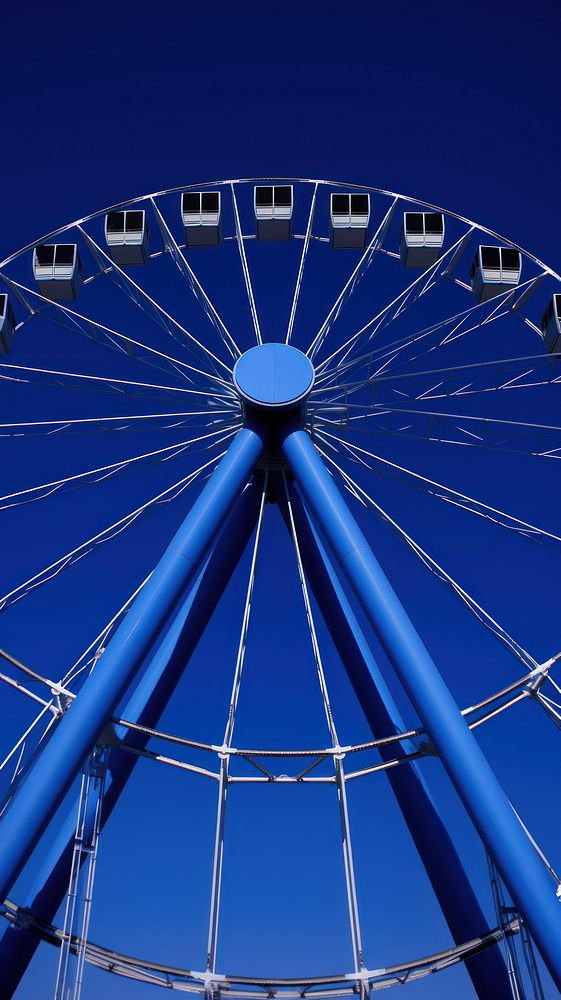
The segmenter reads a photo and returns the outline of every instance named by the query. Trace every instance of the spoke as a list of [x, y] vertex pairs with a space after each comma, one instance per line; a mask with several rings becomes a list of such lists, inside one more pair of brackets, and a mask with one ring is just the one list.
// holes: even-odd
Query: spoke
[[427, 568], [442, 582], [446, 584], [476, 618], [519, 660], [530, 670], [536, 669], [539, 665], [535, 659], [465, 590], [380, 506], [331, 458], [328, 452], [319, 448], [322, 455], [343, 479], [344, 487], [366, 508], [373, 512], [378, 519], [389, 527], [414, 553]]
[[207, 955], [207, 970], [213, 974], [216, 970], [216, 962], [224, 845], [224, 829], [227, 789], [229, 781], [229, 752], [232, 742], [246, 650], [248, 633], [255, 579], [255, 573], [261, 535], [264, 510], [268, 487], [268, 472], [266, 472], [263, 485], [259, 512], [245, 601], [227, 722], [220, 754], [220, 771], [211, 893]]
[[79, 224], [78, 229], [81, 233], [92, 254], [103, 271], [108, 274], [120, 289], [159, 326], [169, 334], [185, 348], [189, 347], [200, 357], [210, 364], [215, 374], [220, 368], [227, 377], [231, 374], [228, 366], [172, 316], [133, 280], [129, 274], [112, 261], [110, 257]]
[[126, 396], [151, 396], [155, 393], [159, 393], [166, 397], [182, 396], [186, 395], [199, 399], [202, 405], [212, 405], [214, 399], [223, 401], [232, 399], [231, 392], [226, 393], [215, 390], [210, 397], [208, 391], [184, 387], [141, 382], [101, 376], [39, 368], [0, 362], [0, 379], [25, 384], [38, 384], [57, 387], [107, 393], [114, 393]]
[[388, 326], [412, 303], [417, 301], [441, 279], [451, 273], [471, 238], [475, 227], [471, 227], [457, 242], [438, 258], [438, 260], [415, 279], [398, 295], [318, 366], [318, 371], [324, 371], [337, 359], [337, 365], [343, 364], [350, 353], [366, 341], [372, 339], [381, 330]]
[[175, 499], [204, 472], [210, 474], [209, 469], [218, 462], [225, 452], [222, 452], [191, 473], [124, 516], [64, 555], [0, 598], [0, 613], [18, 601], [27, 596], [39, 587], [55, 577], [64, 570], [92, 552], [100, 546], [116, 537], [138, 520], [144, 513], [160, 505], [169, 503]]
[[[467, 495], [459, 492], [403, 466], [397, 464], [327, 431], [323, 431], [321, 436], [330, 440], [343, 447], [352, 458], [378, 474], [387, 476], [439, 499], [457, 506], [489, 521], [541, 544], [550, 544], [556, 548], [561, 547], [561, 537]], [[370, 461], [366, 463], [361, 456], [366, 456]]]
[[[515, 312], [516, 311], [515, 289], [505, 291], [490, 301], [478, 303], [461, 312], [445, 318], [431, 325], [406, 336], [395, 342], [390, 346], [380, 347], [366, 354], [323, 372], [322, 377], [318, 379], [318, 387], [324, 387], [350, 373], [366, 367], [368, 371], [368, 378], [374, 378], [396, 361], [401, 365], [412, 362], [425, 355], [457, 339]], [[535, 283], [543, 277], [526, 282], [526, 286], [518, 286], [518, 290]], [[415, 354], [415, 348], [420, 344], [423, 349]], [[475, 318], [475, 322], [465, 325]]]
[[236, 237], [248, 300], [253, 322], [257, 343], [261, 344], [263, 343], [250, 275], [245, 251], [244, 240], [242, 233], [234, 184], [230, 184], [235, 224]]
[[308, 220], [296, 283], [294, 291], [291, 309], [285, 342], [288, 345], [292, 335], [293, 328], [298, 302], [306, 258], [309, 247], [313, 223], [318, 185], [316, 182], [313, 192]]
[[[313, 615], [297, 534], [286, 476], [283, 470], [283, 483], [290, 523], [290, 527], [297, 563], [299, 576], [314, 657], [327, 724], [332, 744], [336, 751], [333, 756], [340, 814], [343, 853], [349, 920], [355, 971], [360, 976], [365, 969], [363, 954], [356, 882], [353, 858], [351, 833], [346, 790], [346, 779], [344, 767], [344, 759], [345, 755], [340, 746], [330, 701]], [[362, 983], [359, 979], [360, 991], [363, 995]], [[302, 774], [301, 777], [314, 765], [310, 765]]]
[[[53, 301], [9, 279], [4, 275], [0, 275], [5, 284], [14, 291], [24, 287], [26, 292], [43, 302], [44, 310], [40, 315], [44, 318], [74, 333], [78, 333], [95, 342], [118, 351], [122, 355], [181, 377], [195, 384], [204, 384], [215, 383], [234, 397], [231, 383], [194, 366], [164, 353], [144, 343], [110, 328], [65, 306], [59, 302]], [[52, 316], [48, 310], [54, 311]]]
[[165, 245], [172, 256], [180, 272], [207, 316], [217, 330], [234, 361], [241, 355], [240, 349], [224, 323], [175, 239], [154, 199], [150, 199]]
[[377, 252], [381, 247], [399, 199], [395, 196], [391, 205], [362, 255], [351, 275], [342, 289], [307, 351], [308, 356], [312, 361], [321, 348], [333, 324], [339, 315], [344, 305], [354, 291], [357, 285], [370, 265]]
[[82, 989], [93, 894], [106, 776], [110, 751], [108, 746], [96, 744], [83, 771], [81, 789], [78, 802], [78, 812], [73, 847], [70, 877], [67, 891], [62, 945], [60, 951], [54, 1000], [80, 1000]]
[[[422, 411], [408, 408], [382, 407], [373, 409], [367, 405], [349, 404], [349, 409], [367, 411], [349, 416], [344, 423], [365, 429], [372, 433], [410, 438], [465, 447], [472, 447], [504, 452], [521, 453], [543, 458], [561, 459], [561, 426], [547, 425], [479, 416]], [[314, 420], [320, 427], [324, 419], [319, 413]], [[376, 423], [365, 425], [364, 420], [376, 417]], [[388, 417], [393, 418], [388, 422], [384, 422]]]
[[74, 433], [104, 431], [112, 433], [131, 430], [176, 429], [192, 424], [194, 418], [213, 416], [220, 417], [197, 426], [203, 428], [214, 426], [222, 428], [237, 425], [235, 410], [227, 409], [208, 412], [198, 411], [188, 411], [167, 413], [122, 415], [109, 417], [97, 417], [40, 421], [31, 421], [0, 424], [0, 437], [26, 437], [32, 435], [51, 435], [66, 431], [70, 431]]
[[[347, 383], [341, 382], [336, 386], [345, 401], [354, 393], [370, 389], [369, 399], [372, 405], [388, 403], [394, 400], [396, 395], [407, 401], [416, 401], [474, 395], [496, 391], [523, 388], [532, 388], [561, 383], [560, 355], [540, 355], [528, 356], [487, 361], [415, 372], [400, 372]], [[317, 389], [313, 395], [317, 399], [334, 391], [335, 385]]]
[[76, 474], [4, 495], [0, 497], [0, 510], [6, 509], [45, 499], [57, 493], [66, 492], [82, 486], [89, 486], [106, 480], [121, 472], [144, 466], [175, 459], [188, 450], [193, 444], [210, 440], [214, 445], [214, 439], [225, 432], [226, 429], [215, 431], [171, 445]]

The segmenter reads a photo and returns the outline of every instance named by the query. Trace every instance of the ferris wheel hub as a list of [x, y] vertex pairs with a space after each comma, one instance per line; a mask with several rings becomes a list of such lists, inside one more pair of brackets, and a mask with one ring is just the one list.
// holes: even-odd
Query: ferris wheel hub
[[239, 394], [245, 402], [256, 408], [266, 410], [283, 410], [296, 406], [308, 396], [314, 384], [315, 374], [312, 363], [304, 353], [289, 345], [282, 343], [269, 343], [259, 345], [247, 351], [238, 359], [233, 372], [234, 383]]

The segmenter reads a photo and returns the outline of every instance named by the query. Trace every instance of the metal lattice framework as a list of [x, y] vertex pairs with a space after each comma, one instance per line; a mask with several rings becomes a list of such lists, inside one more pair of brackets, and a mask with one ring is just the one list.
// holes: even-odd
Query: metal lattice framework
[[[532, 937], [557, 984], [561, 981], [561, 914], [557, 871], [499, 787], [469, 734], [526, 700], [542, 708], [544, 721], [561, 728], [561, 690], [556, 647], [544, 658], [530, 652], [482, 597], [431, 553], [400, 515], [382, 505], [380, 484], [395, 484], [505, 533], [513, 544], [560, 550], [561, 535], [481, 487], [478, 456], [496, 452], [500, 463], [535, 462], [548, 470], [561, 455], [561, 427], [554, 423], [560, 356], [545, 327], [544, 309], [561, 293], [561, 277], [536, 257], [495, 232], [436, 206], [372, 187], [319, 180], [255, 178], [188, 185], [129, 200], [52, 232], [2, 261], [0, 275], [13, 345], [0, 365], [0, 388], [6, 401], [0, 426], [9, 474], [0, 486], [0, 511], [34, 520], [53, 497], [118, 483], [121, 502], [129, 482], [130, 501], [55, 546], [47, 545], [38, 565], [14, 558], [0, 596], [0, 613], [42, 598], [54, 580], [73, 600], [72, 566], [85, 573], [93, 556], [143, 520], [182, 505], [183, 523], [159, 528], [162, 544], [172, 544], [148, 576], [127, 581], [130, 594], [79, 656], [53, 679], [53, 669], [21, 662], [8, 629], [0, 678], [13, 697], [28, 702], [16, 738], [0, 749], [3, 785], [0, 874], [7, 925], [0, 951], [11, 997], [41, 939], [61, 948], [55, 998], [80, 997], [86, 963], [145, 983], [211, 996], [362, 996], [465, 962], [478, 997], [542, 994]], [[227, 792], [231, 785], [335, 785], [339, 809], [353, 967], [342, 975], [283, 978], [228, 975], [219, 969], [218, 944]], [[140, 758], [209, 779], [218, 785], [206, 969], [203, 973], [128, 956], [88, 940], [98, 841], [123, 788]], [[292, 546], [329, 739], [326, 747], [238, 747], [234, 739], [266, 504], [277, 503]], [[385, 772], [456, 944], [422, 958], [373, 970], [363, 940], [347, 790], [350, 781]], [[487, 695], [457, 713], [448, 691], [386, 580], [342, 496], [365, 523], [371, 513], [517, 662], [509, 683], [489, 682]], [[222, 743], [205, 742], [157, 728], [159, 720], [246, 545], [252, 554]], [[488, 851], [497, 927], [487, 921], [418, 767], [426, 757], [441, 757]], [[358, 697], [373, 739], [349, 744], [339, 738], [337, 707], [330, 696], [316, 619], [319, 611]], [[287, 382], [294, 378], [290, 349], [307, 359], [314, 378], [302, 396], [266, 397], [267, 368], [259, 361], [256, 398], [246, 396], [233, 368], [253, 350], [261, 360], [270, 344], [279, 344], [274, 378], [287, 358]], [[72, 782], [82, 772], [78, 806], [43, 864], [40, 889], [19, 905], [6, 896]], [[345, 575], [422, 721], [405, 725], [339, 579]], [[75, 246], [82, 271], [70, 293], [29, 278], [32, 254], [51, 243]], [[185, 194], [218, 193], [217, 249], [199, 252], [179, 223]], [[145, 267], [131, 267], [102, 233], [102, 219], [126, 212], [141, 217], [134, 234]], [[367, 224], [348, 222], [349, 253], [339, 254], [334, 199], [344, 193], [352, 216], [353, 195], [369, 196]], [[442, 217], [442, 244], [409, 270], [408, 218], [416, 254], [420, 221]], [[485, 274], [480, 249], [500, 247], [519, 255], [516, 278]], [[446, 461], [462, 448], [479, 484], [473, 495], [446, 480]], [[266, 191], [267, 223], [282, 221], [277, 236], [260, 229], [256, 189]], [[267, 310], [266, 262], [287, 294]], [[522, 974], [513, 940], [520, 933], [528, 971]], [[140, 687], [130, 693], [134, 665], [146, 667]], [[64, 926], [56, 927], [55, 913], [66, 898]], [[444, 456], [444, 471], [434, 472], [436, 447]], [[59, 775], [47, 788], [42, 767]], [[76, 369], [63, 364], [75, 345]], [[50, 471], [73, 455], [70, 470]], [[275, 218], [277, 188], [285, 214]], [[346, 553], [363, 552], [356, 566]]]

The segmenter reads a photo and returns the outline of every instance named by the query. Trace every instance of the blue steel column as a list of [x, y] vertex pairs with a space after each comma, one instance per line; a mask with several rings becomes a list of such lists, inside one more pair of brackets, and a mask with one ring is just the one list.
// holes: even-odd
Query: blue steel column
[[280, 429], [280, 444], [308, 505], [354, 590], [418, 713], [482, 839], [526, 921], [557, 987], [561, 990], [561, 906], [557, 898], [554, 884], [520, 825], [507, 798], [431, 658], [322, 461], [309, 435], [294, 424], [286, 422]]
[[244, 428], [239, 432], [177, 532], [148, 581], [117, 630], [104, 655], [101, 667], [89, 676], [78, 697], [60, 723], [53, 736], [17, 791], [0, 822], [0, 899], [5, 898], [43, 831], [49, 822], [107, 721], [111, 718], [119, 701], [195, 575], [263, 451], [263, 438], [257, 431]]
[[[292, 483], [289, 488], [296, 531], [304, 568], [319, 608], [375, 738], [383, 738], [407, 730], [404, 723], [326, 552]], [[416, 763], [412, 762], [387, 770], [386, 774], [456, 944], [461, 944], [486, 934], [490, 929], [449, 835]], [[505, 964], [498, 945], [465, 962], [479, 1000], [512, 1000], [512, 993]], [[379, 748], [382, 759], [389, 760], [416, 749], [410, 741]], [[280, 489], [279, 502], [286, 523], [287, 509]]]
[[[150, 662], [140, 682], [122, 710], [123, 719], [151, 728], [155, 727], [187, 665], [247, 544], [256, 524], [261, 496], [261, 487], [253, 482], [243, 492], [204, 567]], [[45, 860], [23, 905], [37, 918], [47, 923], [53, 922], [67, 890], [74, 839], [76, 817], [72, 811], [68, 816]], [[30, 931], [8, 924], [0, 942], [0, 968], [2, 972], [1, 996], [7, 1000], [13, 996], [40, 942], [40, 938]], [[130, 753], [115, 752], [110, 755], [102, 810], [101, 827], [107, 822], [139, 758]], [[131, 731], [121, 734], [125, 744], [144, 749], [150, 737]]]

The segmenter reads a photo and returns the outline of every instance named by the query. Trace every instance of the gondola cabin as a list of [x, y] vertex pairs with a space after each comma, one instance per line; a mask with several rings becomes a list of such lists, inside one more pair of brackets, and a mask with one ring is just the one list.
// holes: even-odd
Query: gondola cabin
[[149, 253], [149, 231], [145, 210], [110, 211], [105, 218], [105, 237], [111, 258], [119, 266], [146, 264]]
[[332, 247], [336, 249], [353, 249], [364, 250], [370, 214], [370, 197], [368, 193], [346, 193], [332, 192], [330, 202], [330, 242]]
[[82, 280], [82, 267], [76, 244], [43, 244], [35, 247], [33, 255], [33, 271], [40, 293], [46, 297], [56, 301], [76, 300]]
[[445, 231], [444, 217], [442, 213], [424, 212], [404, 212], [400, 243], [400, 258], [406, 268], [419, 268], [424, 269], [435, 263], [440, 257], [444, 241]]
[[556, 292], [553, 296], [543, 316], [541, 325], [543, 336], [545, 346], [550, 354], [557, 353], [561, 353], [561, 294]]
[[12, 307], [7, 294], [5, 293], [0, 293], [0, 354], [8, 354], [11, 348], [13, 342], [15, 327], [15, 319]]
[[185, 243], [187, 247], [218, 246], [221, 239], [221, 195], [219, 191], [187, 191], [181, 195], [181, 212], [185, 235]]
[[521, 256], [519, 251], [511, 247], [480, 246], [473, 260], [470, 272], [470, 279], [473, 292], [478, 302], [484, 302], [514, 288], [519, 284], [521, 273]]
[[282, 185], [278, 186], [254, 186], [254, 207], [257, 231], [257, 239], [262, 240], [285, 240], [290, 239], [291, 235], [293, 200], [293, 187], [289, 185]]

